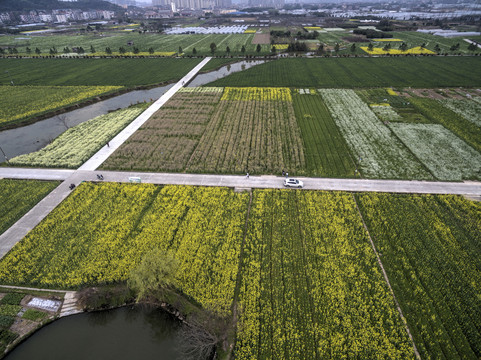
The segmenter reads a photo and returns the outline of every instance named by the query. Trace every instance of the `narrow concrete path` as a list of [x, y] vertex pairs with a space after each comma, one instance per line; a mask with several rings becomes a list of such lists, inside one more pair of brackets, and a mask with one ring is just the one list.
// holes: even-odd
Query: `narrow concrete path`
[[136, 131], [156, 112], [180, 89], [191, 80], [192, 80], [208, 61], [210, 61], [211, 57], [207, 57], [202, 61], [155, 102], [130, 124], [107, 144], [101, 149], [79, 168], [79, 170], [95, 170], [117, 149]]
[[68, 170], [46, 169], [18, 168], [8, 168], [0, 167], [0, 178], [24, 179], [45, 180], [58, 180], [62, 181], [66, 179], [73, 174], [76, 170]]

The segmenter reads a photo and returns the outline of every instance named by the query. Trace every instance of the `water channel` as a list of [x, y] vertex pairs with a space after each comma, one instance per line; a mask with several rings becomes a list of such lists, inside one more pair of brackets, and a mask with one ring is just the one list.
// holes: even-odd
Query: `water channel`
[[100, 359], [124, 360], [139, 359], [173, 360], [180, 359], [179, 346], [179, 332], [181, 328], [180, 323], [162, 310], [138, 306], [91, 313], [84, 313], [63, 318], [56, 321], [37, 331], [6, 356], [4, 360], [22, 360], [26, 359], [45, 360], [67, 359], [71, 360]]
[[[14, 129], [6, 130], [0, 132], [0, 146], [6, 156], [10, 159], [16, 156], [36, 151], [42, 148], [65, 131], [67, 127], [72, 127], [100, 115], [144, 101], [148, 102], [155, 101], [174, 85], [171, 84], [166, 86], [145, 90], [137, 90], [127, 93], [75, 110], [37, 122], [33, 124]], [[218, 79], [222, 78], [235, 72], [240, 71], [264, 62], [265, 61], [242, 61], [237, 63], [225, 66], [217, 70], [202, 74], [197, 75], [187, 86], [201, 86]], [[5, 155], [0, 150], [0, 163], [5, 161]]]

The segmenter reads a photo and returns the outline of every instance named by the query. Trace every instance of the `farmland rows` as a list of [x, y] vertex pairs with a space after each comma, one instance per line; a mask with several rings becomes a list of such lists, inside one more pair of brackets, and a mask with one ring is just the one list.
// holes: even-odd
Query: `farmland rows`
[[[173, 52], [177, 53], [180, 46], [185, 54], [192, 54], [192, 50], [195, 46], [198, 54], [210, 54], [210, 45], [213, 41], [217, 46], [218, 52], [224, 54], [227, 45], [229, 46], [232, 54], [241, 54], [241, 49], [244, 44], [247, 53], [255, 53], [255, 45], [251, 44], [254, 34], [232, 34], [228, 35], [220, 34], [213, 34], [205, 35], [197, 34], [173, 35], [143, 34], [131, 33], [129, 34], [117, 34], [114, 36], [108, 36], [102, 37], [87, 35], [65, 36], [67, 35], [58, 36], [54, 35], [38, 37], [33, 37], [26, 42], [15, 40], [15, 36], [10, 37], [6, 36], [2, 38], [2, 45], [6, 44], [16, 45], [18, 52], [24, 54], [27, 46], [34, 50], [38, 47], [43, 54], [48, 54], [50, 49], [54, 47], [61, 53], [64, 48], [83, 47], [88, 54], [92, 45], [97, 52], [103, 52], [106, 47], [110, 47], [112, 51], [117, 51], [120, 47], [124, 47], [128, 51], [132, 51], [134, 46], [145, 52], [152, 47], [155, 51], [164, 52]], [[269, 52], [270, 46], [263, 46], [263, 53]], [[127, 46], [127, 42], [133, 42], [133, 46]]]
[[178, 93], [155, 114], [102, 165], [104, 169], [134, 169], [154, 171], [183, 171], [199, 141], [200, 137], [203, 133], [222, 94], [216, 89], [207, 92], [199, 88], [200, 91], [183, 91]]
[[177, 275], [181, 290], [203, 305], [220, 313], [227, 313], [230, 309], [234, 290], [238, 259], [248, 201], [248, 194], [238, 194], [223, 188], [205, 188], [145, 185], [140, 186], [110, 183], [100, 184], [84, 183], [8, 254], [1, 260], [0, 275], [4, 283], [20, 283], [46, 287], [76, 288], [83, 285], [109, 283], [125, 280], [133, 267], [138, 264], [145, 253], [155, 248], [172, 251], [180, 263]]
[[[249, 90], [241, 91], [247, 99], [260, 96], [259, 100], [220, 100], [222, 93], [214, 87], [209, 93], [200, 88], [195, 91], [190, 90], [181, 92], [174, 97], [105, 162], [103, 167], [107, 169], [132, 169], [156, 171], [178, 171], [240, 173], [247, 171], [258, 173], [278, 173], [284, 168], [291, 172], [304, 170], [304, 158], [300, 132], [295, 118], [289, 89], [273, 90]], [[234, 90], [227, 93], [227, 98], [240, 96]], [[268, 96], [273, 101], [261, 101], [262, 96]]]
[[0, 208], [0, 235], [5, 231], [19, 219], [60, 183], [54, 182], [24, 180], [18, 180], [0, 179], [0, 202], [2, 205]]
[[261, 358], [291, 359], [360, 358], [413, 358], [414, 354], [399, 316], [381, 274], [357, 213], [353, 199], [347, 194], [268, 190], [255, 193], [244, 257], [243, 274], [240, 296], [241, 313], [237, 338], [236, 358], [242, 359]]
[[[292, 172], [304, 169], [304, 159], [303, 148], [291, 101], [287, 100], [282, 101], [242, 100], [235, 101], [229, 100], [222, 100], [216, 110], [206, 130], [188, 164], [189, 171], [208, 171], [237, 173], [247, 171], [255, 173], [276, 173], [284, 169], [288, 169]], [[279, 95], [283, 100], [286, 95]], [[252, 98], [251, 94], [246, 98]]]
[[29, 118], [69, 106], [95, 97], [122, 89], [121, 86], [36, 86], [0, 86], [0, 97], [2, 100], [2, 105], [0, 108], [0, 128], [6, 125], [20, 122]]
[[460, 180], [477, 178], [481, 180], [481, 154], [465, 143], [465, 142], [441, 125], [437, 124], [406, 124], [396, 123], [388, 126], [415, 155], [430, 171], [437, 179], [444, 180]]
[[239, 73], [235, 73], [211, 83], [207, 86], [270, 86], [316, 88], [350, 88], [373, 87], [429, 87], [452, 86], [474, 87], [479, 86], [479, 79], [481, 75], [481, 69], [477, 58], [473, 57], [394, 57], [390, 58], [344, 58], [328, 59], [324, 58], [312, 59], [281, 59], [256, 66]]
[[325, 105], [319, 96], [293, 95], [293, 102], [297, 120], [299, 125], [304, 143], [306, 168], [307, 172], [315, 176], [334, 177], [347, 177], [354, 176], [354, 164], [349, 153], [348, 147]]
[[481, 103], [471, 100], [444, 99], [446, 100], [440, 100], [442, 104], [465, 119], [471, 122], [481, 128]]
[[18, 166], [41, 167], [54, 167], [77, 168], [87, 160], [109, 141], [113, 137], [145, 110], [147, 105], [143, 104], [99, 116], [69, 129], [45, 147], [36, 152], [18, 156], [10, 160], [9, 164]]
[[356, 159], [360, 159], [360, 168], [363, 174], [368, 177], [421, 179], [428, 179], [432, 177], [404, 146], [376, 116], [364, 102], [357, 96], [353, 90], [331, 90], [319, 90], [321, 95]]
[[[343, 358], [414, 358], [413, 349], [376, 261], [352, 195], [347, 193], [270, 190], [255, 190], [248, 222], [239, 289], [236, 358], [293, 358], [306, 359]], [[249, 196], [228, 189], [173, 186], [83, 183], [0, 261], [0, 276], [4, 283], [48, 287], [67, 287], [92, 286], [124, 280], [145, 254], [155, 249], [173, 254], [180, 264], [176, 277], [181, 291], [203, 306], [229, 316], [232, 303]], [[378, 250], [422, 358], [479, 358], [481, 351], [481, 308], [478, 298], [481, 290], [480, 204], [455, 196], [356, 194], [359, 208]], [[5, 188], [17, 182], [2, 180], [1, 195], [5, 195], [4, 204], [19, 203]], [[13, 194], [26, 194], [17, 187]], [[8, 216], [14, 207], [6, 208]]]
[[410, 101], [420, 113], [433, 122], [441, 124], [463, 140], [479, 152], [481, 152], [481, 128], [472, 122], [443, 106], [436, 100], [427, 98], [420, 98], [411, 98]]
[[451, 196], [428, 196], [373, 194], [358, 194], [360, 207], [374, 241], [382, 256], [382, 260], [394, 290], [401, 305], [422, 358], [449, 359], [457, 358], [476, 359], [481, 356], [481, 307], [479, 299], [481, 279], [480, 217], [481, 209], [479, 203], [467, 201], [459, 197]]
[[16, 86], [21, 85], [80, 86], [94, 86], [111, 85], [131, 87], [142, 85], [158, 84], [162, 82], [181, 78], [199, 63], [202, 59], [189, 59], [149, 58], [133, 59], [128, 58], [124, 59], [0, 59], [0, 68], [8, 69], [8, 73], [0, 72], [0, 85], [9, 85], [12, 78]]

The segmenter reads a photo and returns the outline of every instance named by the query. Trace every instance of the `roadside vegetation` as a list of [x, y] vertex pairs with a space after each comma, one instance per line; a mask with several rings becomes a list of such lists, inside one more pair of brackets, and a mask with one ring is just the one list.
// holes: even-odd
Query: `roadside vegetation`
[[31, 121], [37, 117], [68, 107], [96, 99], [100, 96], [111, 94], [123, 89], [123, 86], [20, 86], [0, 86], [0, 96], [2, 99], [2, 106], [0, 109], [0, 128], [14, 126]]
[[19, 180], [5, 179], [0, 179], [0, 202], [2, 205], [0, 208], [0, 235], [18, 220], [42, 199], [56, 187], [59, 185], [59, 182], [53, 181]]

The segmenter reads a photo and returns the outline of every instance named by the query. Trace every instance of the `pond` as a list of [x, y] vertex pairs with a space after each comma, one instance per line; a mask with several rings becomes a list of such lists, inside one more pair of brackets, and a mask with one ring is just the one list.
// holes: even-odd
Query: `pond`
[[178, 350], [178, 335], [182, 325], [170, 315], [162, 310], [141, 306], [136, 306], [91, 313], [84, 313], [59, 319], [39, 330], [22, 343], [5, 357], [6, 360], [34, 359], [39, 360], [47, 359], [51, 360], [60, 359], [78, 360], [91, 359], [109, 359], [116, 360], [147, 359], [170, 360], [181, 359]]

